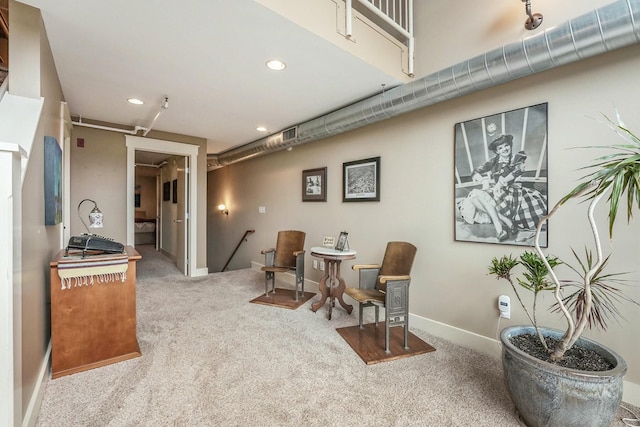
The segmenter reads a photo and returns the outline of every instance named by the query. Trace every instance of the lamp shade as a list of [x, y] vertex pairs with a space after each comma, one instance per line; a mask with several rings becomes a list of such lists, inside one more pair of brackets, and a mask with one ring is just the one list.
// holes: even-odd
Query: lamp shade
[[103, 215], [102, 213], [96, 205], [89, 214], [89, 220], [90, 222], [89, 227], [92, 228], [103, 228]]
[[[88, 199], [83, 199], [78, 205], [77, 211], [78, 215], [86, 230], [88, 234], [91, 234], [89, 228], [103, 228], [103, 215], [99, 208], [94, 200]], [[93, 209], [89, 212], [89, 226], [83, 218], [81, 214], [81, 207], [83, 203], [88, 201], [93, 203], [94, 205]]]

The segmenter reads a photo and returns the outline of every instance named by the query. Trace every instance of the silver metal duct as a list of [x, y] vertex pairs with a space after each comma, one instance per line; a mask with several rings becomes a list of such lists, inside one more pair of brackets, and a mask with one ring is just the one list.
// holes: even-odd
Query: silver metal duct
[[296, 138], [284, 141], [280, 133], [207, 158], [211, 166], [222, 166], [338, 134], [435, 104], [442, 101], [465, 95], [537, 73], [640, 42], [640, 0], [619, 0], [531, 37], [501, 47], [426, 76], [415, 81], [394, 88], [331, 113], [298, 125]]

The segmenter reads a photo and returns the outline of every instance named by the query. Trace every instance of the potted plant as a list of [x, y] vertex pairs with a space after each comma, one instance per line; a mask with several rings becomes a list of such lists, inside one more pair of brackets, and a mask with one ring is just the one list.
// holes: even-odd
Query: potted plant
[[[613, 228], [621, 199], [627, 198], [627, 218], [631, 218], [635, 206], [640, 208], [640, 139], [626, 128], [618, 115], [616, 123], [605, 116], [606, 123], [625, 140], [624, 144], [601, 147], [612, 149], [613, 153], [596, 159], [593, 164], [585, 168], [591, 170], [574, 189], [564, 196], [538, 224], [535, 236], [535, 252], [526, 251], [517, 259], [507, 256], [492, 259], [489, 273], [509, 282], [532, 325], [506, 327], [501, 333], [503, 367], [506, 381], [513, 401], [520, 416], [528, 426], [580, 426], [587, 425], [606, 426], [614, 417], [622, 397], [622, 381], [627, 368], [624, 360], [612, 350], [592, 340], [582, 337], [585, 328], [594, 327], [606, 328], [606, 319], [617, 316], [616, 303], [623, 301], [636, 302], [624, 296], [618, 286], [623, 280], [618, 277], [623, 273], [605, 273], [608, 257], [603, 256], [599, 233], [593, 214], [598, 203], [608, 194], [609, 218], [609, 236], [613, 237]], [[583, 260], [572, 250], [579, 267], [570, 267], [581, 280], [560, 280], [553, 268], [564, 263], [557, 258], [544, 253], [538, 243], [543, 225], [566, 203], [576, 198], [583, 198], [589, 201], [587, 215], [594, 241], [595, 251], [586, 249]], [[564, 332], [539, 326], [536, 315], [539, 292], [552, 292], [554, 297], [553, 311], [560, 312], [568, 326]], [[518, 287], [533, 292], [533, 305], [531, 313], [526, 307], [518, 292]], [[514, 280], [513, 269], [518, 265], [524, 268], [522, 276]], [[600, 366], [581, 366], [575, 362], [596, 361]], [[571, 287], [577, 289], [566, 296], [562, 293]]]

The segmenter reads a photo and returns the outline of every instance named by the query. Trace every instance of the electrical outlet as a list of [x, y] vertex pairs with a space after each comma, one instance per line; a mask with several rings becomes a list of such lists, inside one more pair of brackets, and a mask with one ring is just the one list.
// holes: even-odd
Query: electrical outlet
[[325, 265], [324, 261], [321, 261], [319, 265], [321, 271], [324, 271], [325, 269]]
[[500, 313], [500, 317], [508, 319], [510, 318], [510, 300], [509, 296], [505, 295], [500, 295], [498, 299], [498, 308]]
[[314, 258], [313, 263], [313, 269], [318, 269], [318, 260], [315, 260]]

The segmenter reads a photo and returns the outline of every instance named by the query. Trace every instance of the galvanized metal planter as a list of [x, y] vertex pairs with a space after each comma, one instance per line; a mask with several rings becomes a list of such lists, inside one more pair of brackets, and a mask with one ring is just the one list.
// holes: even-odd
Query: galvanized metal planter
[[[531, 326], [511, 326], [502, 330], [501, 334], [503, 367], [505, 378], [512, 400], [524, 422], [530, 427], [608, 426], [615, 415], [622, 398], [623, 386], [623, 378], [627, 370], [626, 362], [615, 352], [590, 339], [580, 338], [575, 345], [593, 350], [611, 362], [614, 368], [608, 371], [594, 372], [581, 371], [565, 368], [542, 361], [523, 352], [510, 343], [509, 337], [525, 334], [535, 334], [535, 329]], [[563, 331], [545, 328], [540, 328], [543, 335], [559, 339], [563, 336]]]

